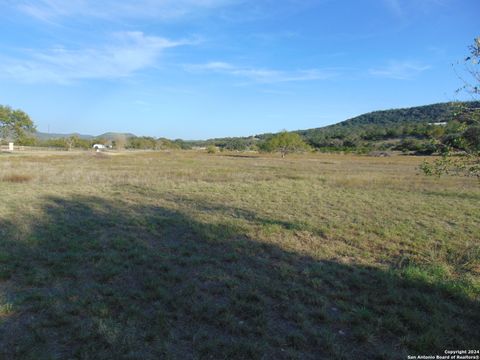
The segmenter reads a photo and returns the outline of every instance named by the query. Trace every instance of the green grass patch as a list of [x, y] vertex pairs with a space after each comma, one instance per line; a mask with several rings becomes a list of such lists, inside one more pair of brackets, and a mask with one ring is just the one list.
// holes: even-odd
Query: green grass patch
[[[0, 183], [0, 359], [350, 359], [405, 359], [407, 354], [435, 354], [447, 349], [477, 348], [480, 336], [479, 237], [478, 184], [468, 179], [432, 179], [415, 175], [419, 159], [402, 157], [388, 159], [332, 155], [293, 156], [284, 160], [268, 156], [242, 157], [216, 156], [190, 152], [169, 153], [128, 153], [99, 160], [85, 153], [38, 157], [34, 155], [1, 158], [1, 173], [36, 173], [35, 178], [20, 186], [9, 181]], [[453, 197], [451, 193], [459, 189], [472, 195]]]

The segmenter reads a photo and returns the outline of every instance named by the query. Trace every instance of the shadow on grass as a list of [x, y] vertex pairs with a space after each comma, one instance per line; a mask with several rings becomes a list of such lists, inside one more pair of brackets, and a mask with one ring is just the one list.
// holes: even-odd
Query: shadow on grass
[[261, 158], [261, 154], [253, 153], [255, 154], [234, 154], [230, 153], [224, 154], [221, 153], [216, 156], [228, 157], [237, 158], [243, 158], [256, 159]]
[[457, 199], [478, 200], [480, 200], [480, 193], [467, 192], [449, 191], [434, 191], [430, 190], [424, 192], [426, 195], [442, 197], [445, 197]]
[[441, 287], [369, 267], [318, 260], [285, 251], [277, 247], [251, 239], [234, 226], [202, 223], [183, 213], [160, 207], [136, 206], [95, 197], [46, 198], [42, 215], [23, 224], [1, 220], [0, 228], [0, 359], [240, 359], [405, 358], [406, 354], [442, 353], [445, 348], [461, 349], [478, 347], [480, 311], [479, 304], [445, 290]]
[[257, 225], [274, 225], [286, 230], [308, 231], [323, 238], [325, 235], [323, 230], [306, 223], [293, 221], [289, 221], [278, 219], [273, 219], [269, 217], [259, 215], [254, 211], [239, 207], [216, 203], [197, 198], [191, 198], [184, 196], [172, 195], [163, 196], [170, 201], [182, 205], [183, 208], [194, 209], [209, 213], [225, 215], [233, 219], [241, 219]]

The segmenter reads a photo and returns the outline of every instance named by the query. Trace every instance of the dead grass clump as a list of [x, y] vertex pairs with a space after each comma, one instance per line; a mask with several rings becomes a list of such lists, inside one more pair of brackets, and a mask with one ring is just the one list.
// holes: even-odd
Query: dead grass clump
[[109, 159], [110, 155], [106, 153], [102, 152], [94, 152], [93, 155], [95, 159], [105, 160]]
[[2, 176], [2, 181], [6, 182], [17, 183], [23, 183], [28, 182], [34, 178], [30, 175], [20, 174], [11, 174], [3, 177]]

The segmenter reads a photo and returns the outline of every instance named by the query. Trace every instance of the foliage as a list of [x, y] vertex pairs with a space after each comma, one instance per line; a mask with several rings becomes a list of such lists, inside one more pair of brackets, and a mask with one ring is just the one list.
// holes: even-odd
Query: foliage
[[152, 150], [156, 149], [157, 143], [156, 139], [152, 137], [133, 137], [128, 139], [127, 143], [126, 148], [131, 149], [135, 149]]
[[[451, 123], [450, 132], [441, 138], [442, 150], [442, 158], [431, 162], [424, 162], [420, 168], [425, 174], [439, 176], [443, 174], [448, 174], [472, 177], [477, 177], [480, 182], [480, 104], [476, 101], [475, 106], [469, 107], [461, 103], [457, 103], [457, 108], [454, 114], [454, 118]], [[480, 36], [474, 40], [474, 44], [469, 47], [470, 53], [464, 60], [466, 72], [471, 78], [470, 80], [460, 77], [464, 85], [456, 91], [465, 91], [473, 96], [478, 98], [480, 94]]]
[[93, 142], [90, 140], [82, 139], [78, 136], [77, 135], [73, 135], [69, 137], [64, 139], [64, 147], [70, 150], [74, 148], [86, 149], [90, 149], [93, 145]]
[[15, 110], [8, 106], [0, 105], [0, 138], [11, 140], [22, 141], [28, 142], [27, 138], [28, 139], [33, 132], [35, 132], [35, 126], [33, 122], [30, 118], [26, 113], [19, 109]]
[[216, 138], [206, 140], [190, 141], [185, 141], [190, 147], [206, 147], [210, 145], [216, 146], [220, 151], [227, 150], [232, 151], [236, 151], [257, 150], [259, 141], [259, 137], [251, 136], [249, 137], [238, 137]]
[[41, 141], [39, 140], [37, 144], [38, 146], [45, 147], [63, 148], [67, 148], [65, 140], [65, 138], [53, 138], [55, 139], [50, 139]]
[[478, 153], [473, 153], [469, 154], [465, 154], [454, 156], [445, 153], [441, 158], [437, 159], [432, 162], [424, 161], [420, 167], [421, 170], [427, 175], [440, 176], [444, 174], [447, 175], [451, 175], [471, 177], [476, 177], [480, 182], [480, 158]]
[[161, 138], [157, 139], [157, 146], [156, 144], [157, 149], [164, 150], [172, 150], [181, 149], [181, 145], [178, 143], [174, 141], [164, 138]]
[[38, 143], [37, 137], [29, 135], [25, 135], [20, 137], [16, 140], [16, 141], [18, 145], [23, 146], [36, 146]]
[[[438, 153], [444, 153], [447, 147], [463, 151], [474, 143], [478, 147], [478, 128], [466, 129], [474, 125], [471, 115], [475, 113], [474, 109], [480, 107], [480, 102], [469, 102], [447, 103], [400, 109], [371, 112], [334, 125], [321, 128], [295, 131], [309, 146], [321, 152], [338, 152], [366, 154], [375, 151], [401, 151], [407, 154], [419, 154], [426, 155]], [[187, 150], [193, 147], [206, 147], [210, 145], [216, 146], [218, 150], [240, 151], [251, 150], [271, 151], [268, 147], [268, 140], [276, 134], [263, 134], [247, 137], [216, 138], [202, 141], [145, 137], [137, 137], [132, 134], [121, 134], [120, 149], [124, 138], [125, 148], [132, 149], [167, 150], [178, 149]], [[115, 148], [120, 134], [112, 133], [105, 133], [102, 137], [80, 143], [76, 141], [73, 147], [86, 148], [91, 147], [94, 142], [104, 144], [111, 143]], [[48, 146], [67, 147], [64, 140], [57, 140], [38, 141], [37, 146]], [[24, 145], [32, 145], [32, 141], [24, 140]]]
[[[440, 151], [432, 146], [431, 141], [437, 139], [436, 143], [440, 144], [439, 139], [444, 136], [455, 134], [456, 130], [449, 124], [457, 111], [459, 104], [468, 109], [480, 106], [480, 102], [465, 102], [467, 103], [452, 103], [436, 104], [418, 107], [373, 112], [356, 117], [337, 124], [322, 128], [297, 131], [313, 148], [343, 151], [357, 151], [366, 148], [374, 150], [398, 150], [423, 154]], [[392, 140], [403, 141], [399, 149]]]
[[97, 141], [82, 139], [76, 135], [72, 135], [68, 137], [51, 139], [40, 141], [38, 139], [36, 145], [39, 146], [62, 148], [66, 150], [71, 150], [75, 148], [85, 149], [89, 149], [92, 147], [93, 143], [97, 143]]
[[257, 141], [257, 139], [250, 137], [244, 138], [246, 137], [238, 137], [236, 138], [228, 138], [217, 140], [213, 140], [213, 143], [218, 147], [222, 149], [233, 151], [244, 151], [253, 147]]
[[112, 140], [112, 146], [117, 150], [124, 150], [126, 146], [127, 142], [127, 137], [123, 134], [119, 134], [115, 136], [114, 140]]
[[206, 149], [207, 153], [212, 154], [216, 153], [217, 151], [217, 150], [216, 146], [212, 145], [208, 145]]
[[457, 93], [464, 91], [470, 94], [475, 98], [479, 98], [477, 97], [480, 96], [480, 35], [474, 39], [473, 44], [469, 46], [469, 55], [463, 60], [464, 72], [465, 76], [463, 76], [457, 73], [457, 74], [462, 81], [463, 86], [456, 90]]
[[430, 140], [426, 139], [425, 140], [421, 140], [414, 138], [405, 138], [400, 141], [400, 143], [392, 148], [395, 150], [399, 150], [405, 153], [413, 152], [419, 155], [430, 155], [438, 151], [439, 147], [435, 143]]
[[480, 151], [480, 125], [475, 125], [469, 127], [464, 131], [463, 136], [468, 146], [468, 148], [472, 149], [474, 151]]
[[185, 141], [181, 139], [176, 139], [172, 142], [175, 144], [181, 149], [184, 150], [188, 150], [192, 148], [192, 143], [187, 141]]
[[243, 151], [247, 149], [248, 148], [248, 144], [246, 142], [239, 138], [233, 138], [233, 139], [227, 142], [226, 143], [224, 147], [226, 150], [237, 151]]
[[263, 150], [271, 152], [280, 152], [283, 158], [289, 153], [305, 151], [308, 147], [299, 134], [285, 131], [283, 131], [278, 134], [273, 136], [266, 141], [263, 146]]

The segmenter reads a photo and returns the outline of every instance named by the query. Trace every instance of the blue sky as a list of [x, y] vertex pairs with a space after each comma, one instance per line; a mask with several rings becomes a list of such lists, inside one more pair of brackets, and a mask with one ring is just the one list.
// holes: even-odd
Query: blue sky
[[467, 55], [467, 48], [479, 34], [480, 0], [157, 0], [0, 0], [0, 104], [20, 108], [29, 113], [40, 131], [98, 134], [108, 131], [118, 131], [158, 137], [197, 139], [225, 136], [238, 136], [324, 126], [373, 110], [420, 105], [457, 99], [453, 91], [461, 85], [451, 65]]

